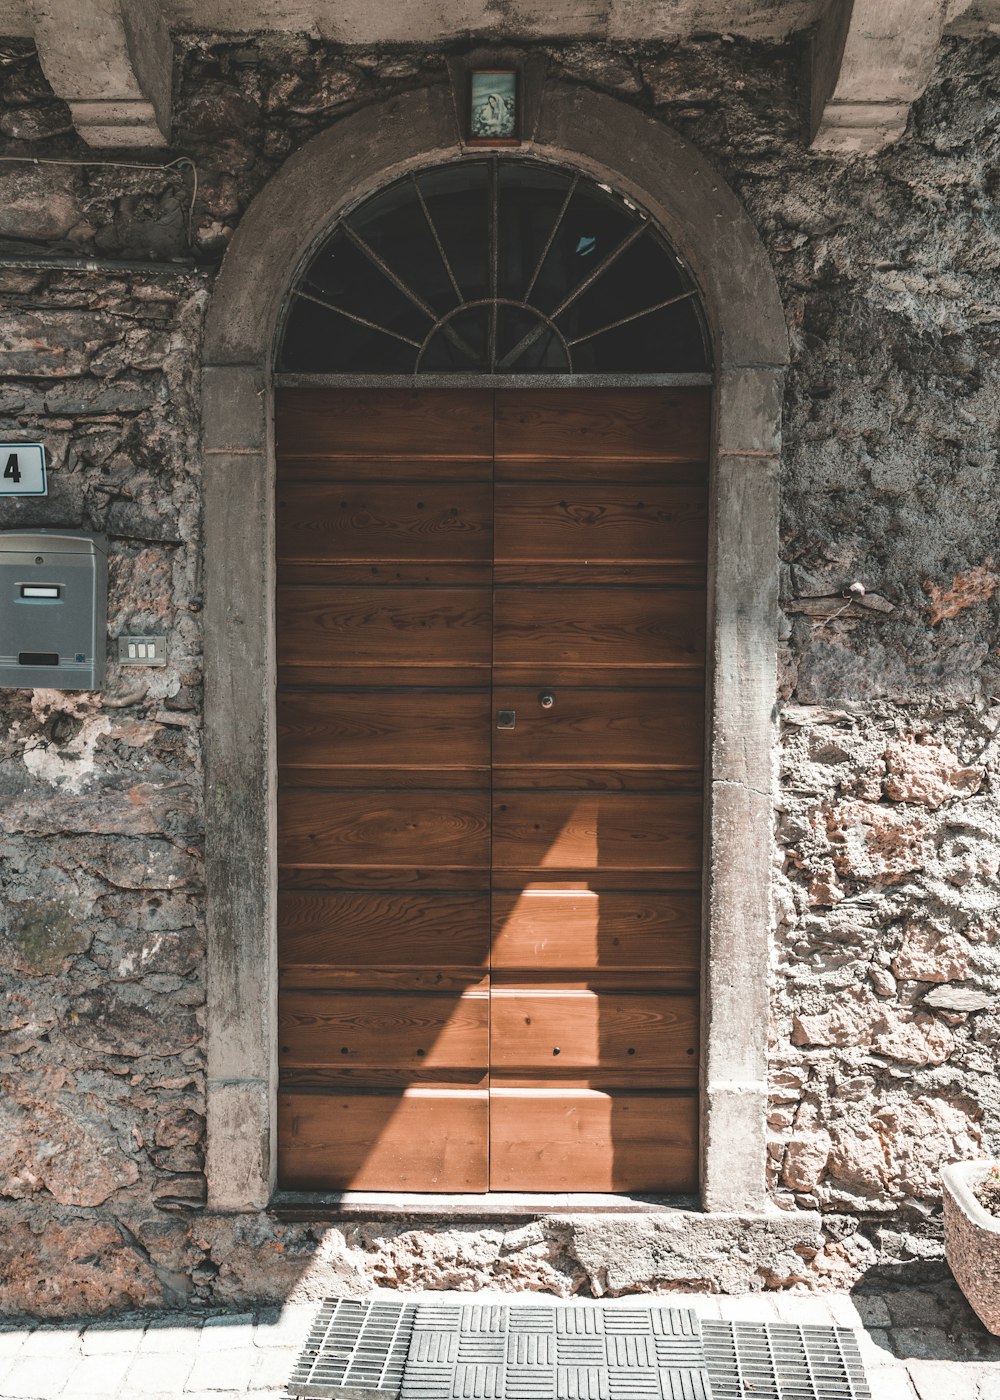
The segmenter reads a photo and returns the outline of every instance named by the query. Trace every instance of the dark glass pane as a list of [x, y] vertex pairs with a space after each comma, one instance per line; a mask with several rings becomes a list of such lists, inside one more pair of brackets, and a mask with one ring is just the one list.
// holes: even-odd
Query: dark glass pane
[[347, 221], [390, 269], [438, 315], [444, 315], [460, 303], [412, 181], [408, 178], [397, 182], [350, 214]]
[[555, 227], [573, 180], [572, 176], [549, 167], [518, 161], [499, 165], [499, 296], [515, 300], [524, 300], [526, 292]]
[[484, 372], [489, 370], [488, 348], [489, 328], [489, 308], [484, 306], [465, 308], [439, 328], [430, 339], [419, 366], [421, 372]]
[[331, 302], [337, 307], [418, 342], [422, 341], [434, 322], [402, 293], [341, 230], [335, 233], [311, 264], [300, 288]]
[[572, 348], [574, 373], [642, 373], [697, 372], [708, 368], [706, 350], [699, 318], [691, 302], [685, 301], [660, 311], [650, 313], [626, 325], [592, 338]]
[[534, 288], [531, 302], [549, 315], [576, 288], [586, 279], [608, 254], [633, 230], [637, 215], [621, 202], [613, 201], [599, 187], [581, 183], [574, 193]]
[[450, 165], [419, 173], [416, 177], [457, 283], [466, 302], [489, 296], [489, 219], [488, 174], [486, 162], [478, 161]]
[[[355, 209], [320, 249], [292, 297], [281, 354], [282, 369], [310, 372], [408, 373], [423, 372], [642, 373], [701, 371], [712, 359], [699, 302], [694, 300], [659, 306], [693, 288], [688, 274], [656, 230], [630, 202], [588, 179], [539, 162], [491, 157], [451, 163], [394, 182]], [[494, 294], [509, 305], [496, 305], [495, 355], [490, 363], [488, 305], [458, 307], [471, 302], [489, 302]], [[490, 172], [496, 175], [496, 227], [491, 229]], [[496, 292], [491, 286], [491, 247], [496, 236]], [[304, 293], [333, 304], [337, 312], [303, 300]], [[368, 252], [351, 241], [345, 227], [366, 242]], [[545, 323], [561, 304], [556, 328]], [[616, 248], [620, 254], [590, 281]]]
[[[497, 363], [502, 372], [521, 373], [535, 372], [566, 373], [570, 372], [570, 364], [565, 347], [557, 333], [532, 311], [518, 307], [499, 306], [497, 316]], [[518, 353], [508, 362], [507, 357], [516, 349]]]
[[286, 326], [280, 363], [280, 369], [290, 372], [315, 373], [409, 373], [413, 371], [417, 352], [414, 348], [351, 322], [301, 298], [293, 297]]
[[572, 340], [665, 301], [686, 291], [687, 286], [677, 266], [650, 232], [633, 242], [571, 306], [558, 318], [560, 329]]

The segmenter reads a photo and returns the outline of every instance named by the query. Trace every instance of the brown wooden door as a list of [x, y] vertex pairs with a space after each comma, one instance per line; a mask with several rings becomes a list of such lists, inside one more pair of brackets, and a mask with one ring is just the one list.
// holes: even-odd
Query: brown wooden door
[[[700, 390], [538, 391], [282, 391], [278, 400], [278, 623], [280, 1179], [285, 1188], [461, 1191], [694, 1190], [697, 1176], [698, 971], [701, 841], [708, 392]], [[513, 728], [497, 728], [498, 712], [515, 712]]]

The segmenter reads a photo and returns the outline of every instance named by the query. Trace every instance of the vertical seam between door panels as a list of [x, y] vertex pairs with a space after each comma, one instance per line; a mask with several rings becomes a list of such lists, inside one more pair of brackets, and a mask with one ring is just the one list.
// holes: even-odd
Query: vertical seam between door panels
[[489, 791], [488, 797], [489, 823], [488, 970], [487, 1065], [487, 1191], [492, 1189], [491, 1163], [492, 1131], [492, 1049], [493, 971], [492, 967], [494, 887], [493, 852], [494, 830], [494, 798], [495, 692], [495, 639], [496, 629], [495, 612], [496, 590], [495, 562], [496, 542], [495, 538], [496, 516], [496, 439], [497, 393], [494, 389], [490, 395], [491, 427], [490, 610], [491, 653], [488, 718], [490, 738]]

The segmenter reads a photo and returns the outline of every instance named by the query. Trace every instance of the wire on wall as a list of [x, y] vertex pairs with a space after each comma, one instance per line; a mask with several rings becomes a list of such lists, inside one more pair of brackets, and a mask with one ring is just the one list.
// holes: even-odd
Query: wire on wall
[[148, 164], [132, 162], [99, 160], [86, 160], [59, 158], [47, 158], [24, 155], [0, 155], [0, 163], [23, 163], [35, 165], [52, 165], [82, 167], [117, 168], [162, 172], [178, 175], [183, 180], [182, 167], [189, 168], [191, 177], [191, 195], [186, 215], [186, 221], [189, 245], [193, 247], [194, 212], [198, 193], [198, 173], [194, 160], [184, 156], [161, 164]]

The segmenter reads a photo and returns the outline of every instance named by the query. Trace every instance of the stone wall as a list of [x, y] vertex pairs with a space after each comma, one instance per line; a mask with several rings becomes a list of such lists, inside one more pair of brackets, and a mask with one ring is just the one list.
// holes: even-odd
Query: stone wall
[[[1000, 1032], [996, 883], [1000, 851], [996, 782], [999, 714], [995, 478], [1000, 410], [998, 40], [945, 42], [935, 79], [899, 145], [877, 158], [837, 163], [803, 151], [796, 51], [719, 39], [646, 49], [577, 44], [549, 49], [550, 71], [653, 111], [708, 153], [744, 201], [775, 263], [794, 346], [785, 410], [780, 786], [776, 815], [772, 1142], [773, 1197], [787, 1212], [766, 1228], [666, 1216], [638, 1222], [569, 1220], [491, 1228], [433, 1223], [314, 1225], [208, 1216], [203, 1210], [203, 931], [201, 859], [198, 332], [215, 265], [248, 203], [291, 151], [346, 112], [409, 87], [447, 81], [444, 53], [347, 52], [304, 38], [179, 43], [174, 153], [197, 163], [197, 198], [189, 169], [130, 170], [106, 164], [78, 141], [25, 43], [0, 45], [3, 154], [86, 162], [66, 166], [0, 165], [0, 406], [3, 434], [39, 434], [51, 453], [49, 498], [2, 505], [0, 523], [81, 526], [111, 535], [111, 631], [167, 631], [170, 661], [165, 671], [111, 667], [105, 693], [4, 692], [0, 733], [0, 935], [2, 950], [0, 1307], [61, 1314], [141, 1304], [216, 1303], [379, 1282], [474, 1287], [485, 1282], [595, 1293], [655, 1287], [751, 1288], [841, 1283], [880, 1263], [939, 1253], [939, 1162], [997, 1148], [1000, 1102], [994, 1068]], [[102, 273], [9, 265], [39, 253], [143, 261]]]

